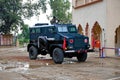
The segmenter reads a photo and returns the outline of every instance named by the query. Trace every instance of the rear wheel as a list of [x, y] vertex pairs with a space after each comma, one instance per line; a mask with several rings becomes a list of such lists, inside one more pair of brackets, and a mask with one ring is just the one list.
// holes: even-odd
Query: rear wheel
[[37, 59], [38, 51], [36, 47], [32, 46], [31, 46], [29, 50], [29, 57], [32, 61], [33, 60]]
[[59, 48], [55, 48], [53, 51], [53, 59], [56, 64], [61, 64], [63, 61], [64, 57], [63, 50]]
[[81, 53], [77, 55], [78, 62], [85, 62], [87, 58], [87, 52], [83, 52], [85, 53]]

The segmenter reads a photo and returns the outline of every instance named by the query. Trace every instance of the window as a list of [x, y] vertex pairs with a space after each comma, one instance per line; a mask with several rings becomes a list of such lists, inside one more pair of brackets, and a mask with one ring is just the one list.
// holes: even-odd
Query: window
[[75, 26], [72, 26], [68, 27], [70, 33], [76, 33], [77, 31]]
[[36, 33], [41, 33], [41, 32], [40, 28], [36, 28]]
[[75, 26], [59, 26], [58, 28], [58, 32], [66, 32], [73, 33], [77, 33], [77, 30]]
[[30, 32], [31, 33], [35, 33], [35, 29], [31, 29]]
[[84, 2], [85, 4], [97, 1], [101, 1], [99, 0], [84, 0]]
[[68, 32], [67, 27], [65, 26], [59, 26], [58, 29], [59, 32]]
[[79, 6], [84, 4], [84, 0], [76, 0], [75, 5], [75, 7]]
[[49, 31], [51, 33], [55, 32], [55, 28], [49, 28], [48, 32]]
[[103, 0], [76, 0], [75, 3], [75, 8], [74, 6], [75, 9], [86, 6], [92, 4], [102, 1]]
[[91, 2], [91, 0], [85, 0], [84, 2], [85, 4]]

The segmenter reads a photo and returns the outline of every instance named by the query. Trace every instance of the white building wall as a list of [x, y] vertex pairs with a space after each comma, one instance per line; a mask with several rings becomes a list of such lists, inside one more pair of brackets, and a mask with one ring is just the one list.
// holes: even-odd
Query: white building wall
[[[73, 9], [72, 14], [73, 18], [72, 16], [72, 22], [74, 25], [75, 23], [77, 27], [80, 23], [81, 25], [85, 32], [86, 23], [88, 22], [90, 30], [91, 30], [95, 22], [97, 21], [102, 29], [104, 28], [105, 30], [106, 26], [106, 16], [107, 18], [106, 13], [106, 0], [103, 0], [103, 1], [90, 5], [76, 9]], [[102, 43], [103, 41], [102, 46], [104, 46], [105, 45], [104, 41], [104, 37], [103, 36]], [[90, 33], [89, 34], [91, 35], [91, 31], [89, 31]], [[90, 37], [90, 41], [91, 43], [91, 39]]]
[[110, 36], [108, 37], [107, 38], [107, 45], [105, 46], [114, 47], [115, 45], [115, 31], [118, 26], [119, 28], [120, 22], [120, 0], [107, 0], [107, 31], [106, 36]]
[[[106, 35], [106, 47], [109, 47], [114, 48], [115, 46], [115, 31], [118, 26], [119, 28], [120, 22], [120, 0], [107, 0], [107, 21], [106, 32], [107, 30]], [[112, 49], [108, 49], [110, 50], [106, 50], [107, 55], [111, 54], [110, 53], [112, 54], [116, 51]], [[118, 35], [120, 35], [119, 33]]]
[[82, 24], [82, 26], [86, 26], [86, 22], [88, 22], [90, 26], [93, 26], [95, 22], [95, 21], [99, 21], [99, 24], [101, 24], [101, 26], [105, 26], [106, 20], [106, 7], [105, 9], [106, 5], [106, 0], [101, 1], [103, 2], [99, 2], [95, 4], [80, 8], [76, 9], [73, 9], [72, 14], [73, 15], [72, 19], [73, 23], [79, 25], [77, 24]]

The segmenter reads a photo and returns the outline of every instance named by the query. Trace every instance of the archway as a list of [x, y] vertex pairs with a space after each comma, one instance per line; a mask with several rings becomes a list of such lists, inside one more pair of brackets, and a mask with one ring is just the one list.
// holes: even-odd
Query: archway
[[91, 45], [93, 49], [96, 48], [100, 49], [101, 43], [101, 36], [102, 30], [98, 22], [96, 21], [91, 31]]
[[78, 32], [79, 34], [83, 34], [83, 30], [81, 25], [79, 23], [78, 28]]
[[120, 48], [120, 26], [116, 29], [115, 34], [115, 46], [116, 48]]
[[87, 22], [85, 29], [85, 35], [88, 36], [89, 32], [88, 33], [89, 29], [88, 31], [89, 27], [89, 24]]

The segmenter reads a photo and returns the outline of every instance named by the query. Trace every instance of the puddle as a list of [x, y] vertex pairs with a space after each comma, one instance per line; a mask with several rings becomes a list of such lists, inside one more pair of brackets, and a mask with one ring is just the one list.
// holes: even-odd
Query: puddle
[[77, 63], [77, 60], [76, 60], [72, 58], [64, 58], [64, 62], [61, 64], [72, 64]]
[[9, 71], [12, 72], [10, 71], [15, 72], [23, 72], [28, 70], [29, 68], [29, 64], [28, 63], [18, 62], [8, 62], [5, 64], [1, 64], [0, 62], [0, 71]]
[[0, 71], [4, 71], [17, 72], [24, 72], [30, 70], [28, 69], [33, 69], [42, 67], [43, 66], [48, 66], [52, 64], [50, 63], [42, 62], [44, 63], [40, 62], [42, 63], [34, 63], [20, 62], [7, 62], [5, 63], [0, 63]]
[[41, 63], [37, 65], [35, 64], [36, 65], [32, 64], [29, 64], [29, 69], [33, 69], [42, 67], [43, 66], [48, 66], [52, 64], [46, 63]]

